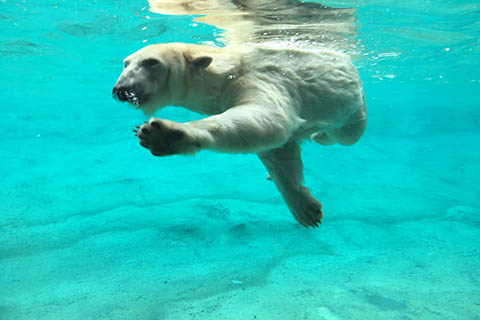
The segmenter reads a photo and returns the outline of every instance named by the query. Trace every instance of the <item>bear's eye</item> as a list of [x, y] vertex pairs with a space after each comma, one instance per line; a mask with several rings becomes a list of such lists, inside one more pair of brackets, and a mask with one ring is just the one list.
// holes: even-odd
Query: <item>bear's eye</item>
[[152, 58], [150, 58], [145, 60], [141, 63], [144, 65], [148, 67], [154, 67], [160, 64], [160, 61], [156, 59]]
[[125, 61], [124, 64], [124, 68], [126, 68], [129, 64], [130, 62], [129, 61]]

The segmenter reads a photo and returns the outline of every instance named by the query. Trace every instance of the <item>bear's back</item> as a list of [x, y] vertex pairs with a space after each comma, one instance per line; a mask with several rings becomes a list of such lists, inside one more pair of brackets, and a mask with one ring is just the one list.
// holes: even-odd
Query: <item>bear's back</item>
[[246, 71], [251, 82], [259, 79], [270, 86], [274, 86], [284, 94], [290, 95], [290, 102], [301, 118], [314, 120], [330, 118], [346, 112], [345, 108], [354, 108], [363, 102], [363, 91], [361, 81], [356, 69], [347, 55], [330, 49], [312, 50], [291, 48], [283, 49], [259, 46], [246, 57], [245, 66], [249, 66], [250, 70]]

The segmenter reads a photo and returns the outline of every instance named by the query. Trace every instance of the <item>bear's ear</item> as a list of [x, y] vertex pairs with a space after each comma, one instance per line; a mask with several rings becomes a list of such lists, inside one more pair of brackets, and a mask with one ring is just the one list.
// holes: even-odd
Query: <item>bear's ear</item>
[[205, 69], [206, 68], [210, 65], [213, 60], [211, 57], [207, 56], [204, 56], [196, 58], [191, 62], [194, 67], [197, 68]]

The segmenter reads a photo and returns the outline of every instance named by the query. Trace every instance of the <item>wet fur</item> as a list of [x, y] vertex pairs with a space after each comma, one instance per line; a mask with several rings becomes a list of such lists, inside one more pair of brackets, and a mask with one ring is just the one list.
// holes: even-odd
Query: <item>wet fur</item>
[[[124, 97], [134, 97], [144, 113], [149, 114], [166, 105], [181, 106], [208, 116], [202, 120], [180, 123], [164, 119], [152, 118], [135, 130], [141, 145], [157, 156], [177, 154], [193, 154], [204, 149], [229, 153], [257, 153], [296, 220], [303, 226], [318, 226], [322, 217], [321, 205], [303, 184], [303, 165], [301, 160], [300, 143], [307, 139], [323, 145], [339, 144], [352, 146], [362, 135], [366, 125], [367, 113], [361, 81], [349, 57], [332, 49], [321, 48], [305, 49], [305, 45], [272, 45], [257, 35], [255, 29], [283, 30], [269, 12], [271, 1], [217, 0], [195, 1], [152, 1], [152, 10], [157, 12], [183, 14], [210, 12], [205, 22], [221, 26], [226, 24], [243, 37], [230, 36], [229, 45], [223, 48], [179, 43], [162, 44], [145, 47], [125, 59], [126, 65], [115, 86], [114, 92], [124, 92]], [[303, 27], [294, 23], [296, 19], [308, 16], [308, 12], [323, 12], [323, 18], [337, 26], [348, 26], [352, 16], [350, 11], [341, 9], [335, 14], [334, 9], [319, 5], [301, 4], [297, 1], [283, 0], [272, 14], [290, 13], [291, 30]], [[308, 40], [310, 28], [305, 34]]]

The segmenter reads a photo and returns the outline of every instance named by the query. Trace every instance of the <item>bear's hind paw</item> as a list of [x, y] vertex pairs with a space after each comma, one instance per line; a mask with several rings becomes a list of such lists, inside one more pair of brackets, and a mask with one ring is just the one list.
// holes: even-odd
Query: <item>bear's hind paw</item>
[[309, 197], [309, 199], [294, 208], [292, 208], [292, 212], [295, 218], [302, 226], [309, 227], [317, 227], [321, 224], [321, 220], [323, 216], [321, 203], [312, 197]]

